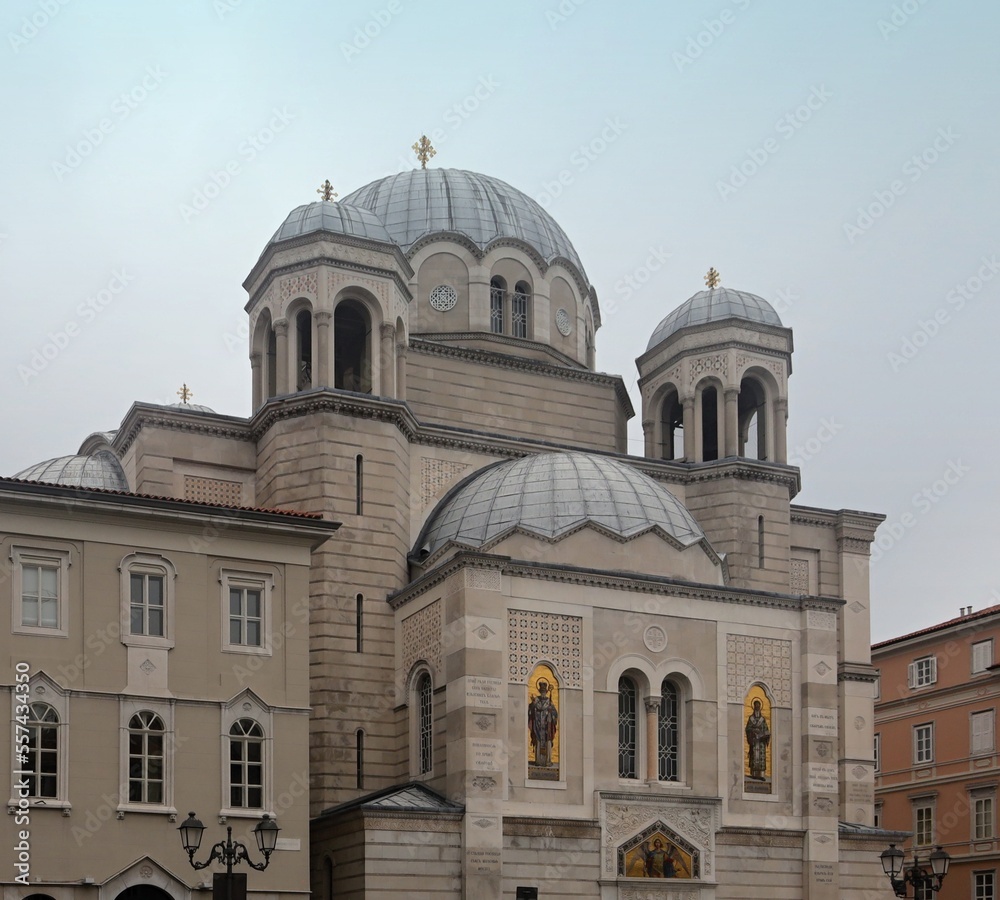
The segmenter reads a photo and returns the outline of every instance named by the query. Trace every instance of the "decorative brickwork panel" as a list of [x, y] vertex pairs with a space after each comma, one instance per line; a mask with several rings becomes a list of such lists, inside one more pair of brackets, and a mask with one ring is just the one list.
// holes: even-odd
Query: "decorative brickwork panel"
[[402, 668], [404, 675], [408, 675], [415, 663], [421, 659], [426, 660], [433, 670], [436, 683], [441, 677], [441, 647], [442, 613], [441, 602], [437, 600], [402, 621], [401, 643], [403, 651]]
[[699, 358], [692, 361], [690, 365], [690, 381], [693, 385], [700, 376], [706, 373], [714, 373], [725, 376], [728, 370], [728, 358], [724, 353]]
[[280, 297], [283, 301], [295, 296], [309, 295], [312, 299], [316, 297], [317, 289], [317, 279], [315, 271], [283, 278], [280, 285]]
[[508, 610], [508, 661], [509, 681], [526, 684], [537, 662], [545, 660], [554, 664], [564, 687], [581, 687], [581, 663], [582, 621], [581, 617], [515, 610]]
[[230, 506], [243, 506], [243, 487], [242, 482], [187, 475], [184, 476], [184, 498], [193, 501]]
[[475, 568], [466, 570], [466, 587], [472, 589], [500, 592], [502, 583], [500, 570], [495, 569], [481, 569]]
[[805, 559], [800, 559], [792, 558], [790, 561], [790, 592], [793, 594], [807, 594], [811, 592], [809, 588], [810, 582], [809, 561]]
[[791, 704], [792, 688], [791, 645], [790, 641], [740, 635], [727, 635], [727, 677], [730, 702], [742, 703], [749, 687], [755, 682], [762, 682], [772, 691], [776, 706], [789, 708]]
[[424, 509], [431, 502], [438, 497], [444, 487], [449, 485], [470, 468], [469, 464], [447, 460], [424, 458], [421, 461], [420, 486], [421, 499]]

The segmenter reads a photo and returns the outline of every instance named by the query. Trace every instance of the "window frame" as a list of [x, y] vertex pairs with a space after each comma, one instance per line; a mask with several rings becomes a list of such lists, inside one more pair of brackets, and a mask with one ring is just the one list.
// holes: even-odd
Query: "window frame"
[[[52, 808], [67, 811], [72, 808], [69, 798], [68, 767], [70, 734], [69, 723], [69, 695], [42, 672], [38, 672], [29, 679], [27, 705], [43, 703], [54, 710], [58, 719], [56, 753], [56, 797], [35, 797], [21, 798], [18, 783], [22, 777], [10, 775], [10, 798], [8, 802], [8, 813], [15, 813], [20, 803], [26, 800], [31, 808]], [[11, 720], [10, 737], [11, 759], [15, 759], [17, 751], [23, 748], [17, 740], [17, 708], [25, 699], [24, 695], [11, 691]]]
[[[226, 652], [260, 656], [269, 656], [273, 655], [271, 627], [275, 579], [273, 573], [225, 568], [220, 569], [219, 581], [221, 586], [221, 621], [222, 650]], [[232, 618], [230, 607], [230, 592], [233, 590], [245, 591], [250, 590], [260, 591], [261, 613], [259, 618], [261, 633], [261, 641], [260, 645], [232, 642], [230, 629]], [[245, 621], [249, 618], [245, 615], [241, 617]]]
[[[263, 726], [254, 718], [248, 715], [244, 715], [237, 718], [230, 727], [228, 734], [226, 759], [227, 767], [226, 791], [227, 809], [240, 810], [245, 814], [259, 814], [264, 811], [266, 799], [267, 743]], [[250, 805], [249, 794], [253, 787], [249, 780], [250, 766], [255, 766], [259, 769], [260, 783], [257, 787], [260, 792], [260, 805]], [[244, 792], [246, 803], [233, 804], [233, 793], [234, 783], [232, 777], [233, 765], [240, 765], [242, 778], [238, 788]], [[251, 743], [260, 745], [260, 760], [251, 761], [248, 749]], [[233, 760], [232, 751], [234, 744], [238, 744], [242, 749], [238, 760]], [[236, 734], [236, 729], [246, 729], [247, 723], [260, 733], [255, 734], [244, 731]]]
[[[120, 624], [121, 642], [127, 646], [150, 648], [170, 649], [174, 647], [175, 591], [176, 569], [169, 559], [158, 554], [134, 552], [124, 556], [119, 566], [121, 589], [121, 620]], [[163, 577], [163, 635], [137, 634], [132, 632], [132, 607], [131, 580], [133, 575], [158, 576]]]
[[971, 873], [972, 879], [972, 900], [997, 900], [996, 895], [996, 869], [989, 870], [975, 870]]
[[970, 822], [971, 828], [971, 839], [976, 842], [992, 841], [995, 834], [995, 791], [973, 791], [971, 798]]
[[[681, 782], [681, 758], [682, 736], [681, 719], [683, 708], [681, 689], [676, 681], [668, 677], [662, 680], [660, 690], [660, 702], [657, 711], [657, 778], [660, 783], [675, 784]], [[667, 714], [667, 687], [672, 691], [672, 716]], [[672, 746], [666, 741], [672, 734]], [[673, 775], [669, 774], [672, 762]]]
[[[251, 689], [246, 688], [222, 706], [220, 725], [220, 802], [219, 817], [258, 818], [264, 813], [275, 816], [273, 791], [274, 781], [274, 742], [275, 728], [272, 708], [263, 702]], [[230, 747], [231, 731], [236, 722], [249, 718], [259, 725], [263, 733], [262, 746], [262, 808], [231, 806], [231, 790]]]
[[[993, 665], [994, 653], [993, 638], [988, 638], [983, 640], [972, 643], [970, 650], [970, 673], [973, 675], [980, 675], [988, 673], [989, 668]], [[977, 655], [984, 655], [988, 657], [986, 663], [977, 669]], [[977, 654], [977, 648], [984, 648], [981, 653]]]
[[[69, 569], [72, 563], [70, 549], [16, 543], [11, 545], [9, 556], [11, 563], [11, 632], [19, 634], [69, 638]], [[55, 626], [24, 624], [24, 569], [25, 565], [57, 569], [57, 622]]]
[[879, 731], [873, 735], [873, 747], [874, 767], [873, 771], [877, 774], [881, 773], [881, 735]]
[[[623, 674], [618, 678], [617, 702], [618, 706], [617, 729], [617, 770], [619, 780], [634, 783], [640, 780], [640, 714], [639, 710], [640, 696], [637, 681], [633, 676]], [[629, 686], [632, 705], [631, 711], [624, 709], [622, 701], [625, 685]], [[628, 735], [623, 732], [631, 727], [631, 742], [627, 740]], [[626, 720], [631, 714], [631, 724]]]
[[[913, 761], [914, 765], [933, 764], [935, 754], [934, 729], [934, 722], [924, 723], [913, 726]], [[926, 749], [921, 747], [922, 738], [919, 736], [922, 729], [927, 729]], [[921, 753], [926, 753], [926, 756], [922, 756]]]
[[410, 717], [411, 777], [415, 780], [430, 779], [434, 774], [434, 678], [427, 664], [420, 664], [414, 669], [410, 682]]
[[[121, 698], [120, 703], [120, 745], [119, 814], [138, 812], [175, 815], [177, 811], [173, 804], [174, 780], [173, 776], [176, 739], [174, 729], [173, 706], [171, 701], [148, 698]], [[131, 724], [133, 717], [142, 713], [151, 713], [158, 716], [163, 725], [162, 786], [162, 797], [160, 801], [138, 801], [130, 799], [130, 784], [132, 780], [130, 773], [131, 750], [130, 746]]]
[[[935, 834], [935, 803], [929, 799], [914, 804], [913, 811], [913, 844], [914, 848], [933, 846]], [[921, 818], [926, 819], [928, 835], [921, 830]], [[923, 835], [927, 840], [919, 840]], [[926, 816], [920, 815], [926, 812]]]
[[[935, 654], [929, 654], [913, 660], [908, 667], [908, 684], [911, 689], [919, 689], [934, 685], [937, 680], [937, 660]], [[922, 672], [926, 663], [926, 674]]]
[[[996, 747], [995, 728], [995, 709], [970, 711], [970, 756], [978, 756], [989, 755], [995, 752]], [[982, 732], [989, 735], [988, 746], [976, 747], [976, 723], [981, 721], [989, 721], [989, 729]]]

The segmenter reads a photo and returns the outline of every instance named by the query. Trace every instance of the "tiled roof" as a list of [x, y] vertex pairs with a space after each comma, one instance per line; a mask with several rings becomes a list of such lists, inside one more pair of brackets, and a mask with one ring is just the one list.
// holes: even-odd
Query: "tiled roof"
[[872, 649], [878, 649], [914, 638], [944, 630], [957, 625], [979, 620], [1000, 613], [1000, 605], [995, 605], [973, 613], [956, 617], [941, 623], [873, 644]]

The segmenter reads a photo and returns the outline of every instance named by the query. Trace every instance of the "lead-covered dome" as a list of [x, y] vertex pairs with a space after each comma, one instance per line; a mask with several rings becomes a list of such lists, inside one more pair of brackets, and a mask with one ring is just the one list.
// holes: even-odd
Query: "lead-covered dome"
[[647, 345], [648, 351], [681, 328], [733, 318], [774, 326], [782, 327], [781, 320], [771, 305], [764, 299], [752, 293], [720, 287], [698, 292], [664, 318], [655, 329]]
[[269, 245], [303, 235], [323, 231], [389, 243], [393, 241], [377, 216], [369, 210], [353, 206], [345, 202], [318, 201], [300, 206], [290, 212], [282, 224], [271, 238]]
[[108, 450], [100, 450], [93, 454], [66, 456], [41, 462], [14, 475], [14, 479], [83, 488], [91, 488], [120, 491], [128, 491], [129, 487], [126, 475], [116, 455]]
[[538, 202], [500, 179], [464, 170], [431, 168], [407, 171], [376, 180], [350, 194], [340, 203], [326, 206], [348, 206], [372, 212], [395, 243], [406, 253], [422, 238], [436, 234], [463, 234], [482, 251], [498, 240], [511, 239], [528, 245], [547, 263], [564, 259], [578, 270], [582, 278], [586, 278], [580, 259], [564, 231]]
[[417, 558], [426, 558], [451, 541], [475, 549], [518, 528], [545, 538], [556, 538], [586, 523], [592, 523], [627, 539], [657, 528], [684, 548], [705, 540], [705, 535], [689, 511], [670, 491], [637, 469], [615, 459], [582, 453], [569, 452], [542, 454], [493, 465], [460, 483], [442, 500], [425, 525], [416, 544]]

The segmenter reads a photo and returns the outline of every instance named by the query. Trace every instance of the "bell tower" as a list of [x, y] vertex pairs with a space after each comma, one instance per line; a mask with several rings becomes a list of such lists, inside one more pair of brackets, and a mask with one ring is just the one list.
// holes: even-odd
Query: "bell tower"
[[705, 278], [707, 289], [699, 291], [660, 322], [638, 361], [646, 457], [683, 463], [689, 472], [684, 502], [704, 526], [714, 547], [726, 553], [733, 582], [770, 590], [789, 590], [789, 504], [798, 487], [798, 472], [787, 466], [786, 424], [788, 408], [787, 380], [791, 373], [792, 335], [766, 300], [750, 293], [721, 287], [719, 273], [712, 267]]

